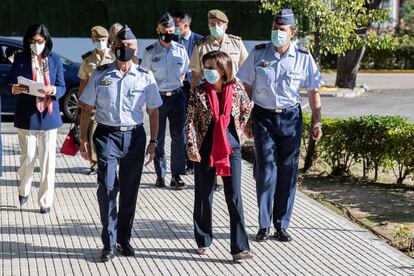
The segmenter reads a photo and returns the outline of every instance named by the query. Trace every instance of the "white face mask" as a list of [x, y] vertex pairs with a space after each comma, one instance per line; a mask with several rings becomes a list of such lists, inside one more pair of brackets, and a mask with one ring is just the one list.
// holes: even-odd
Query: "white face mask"
[[45, 47], [45, 43], [40, 44], [36, 43], [35, 44], [31, 44], [30, 47], [32, 52], [36, 55], [40, 55], [43, 51]]
[[107, 41], [96, 41], [95, 43], [94, 41], [95, 48], [98, 50], [103, 50], [107, 48]]

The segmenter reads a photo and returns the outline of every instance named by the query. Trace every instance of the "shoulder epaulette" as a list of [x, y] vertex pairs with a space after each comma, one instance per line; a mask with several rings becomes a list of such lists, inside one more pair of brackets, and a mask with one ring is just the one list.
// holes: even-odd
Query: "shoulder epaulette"
[[84, 54], [80, 57], [82, 57], [82, 59], [84, 59], [91, 55], [92, 53], [92, 51], [88, 51], [88, 52]]
[[148, 46], [144, 49], [146, 49], [148, 51], [154, 48], [154, 45], [152, 44]]
[[298, 52], [305, 54], [309, 54], [309, 49], [305, 47], [298, 47], [297, 50], [298, 48]]
[[149, 73], [149, 69], [141, 65], [138, 65], [138, 68], [136, 68], [140, 71], [145, 73]]
[[108, 64], [103, 64], [105, 65], [98, 66], [96, 69], [100, 71], [102, 71], [108, 68]]
[[206, 37], [203, 37], [205, 38], [196, 41], [196, 44], [200, 46], [201, 45], [205, 43], [206, 41]]
[[266, 45], [264, 42], [263, 44], [259, 44], [254, 47], [256, 51], [257, 50], [263, 49], [267, 46]]
[[238, 36], [230, 34], [228, 34], [228, 37], [233, 38], [231, 39], [241, 40], [242, 38]]
[[177, 46], [183, 48], [184, 49], [185, 48], [184, 45], [180, 44], [181, 43], [176, 43]]

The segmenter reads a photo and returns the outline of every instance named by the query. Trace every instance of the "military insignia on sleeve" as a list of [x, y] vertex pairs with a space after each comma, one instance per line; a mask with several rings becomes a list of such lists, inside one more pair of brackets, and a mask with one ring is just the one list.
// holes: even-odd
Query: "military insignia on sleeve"
[[112, 81], [108, 79], [103, 79], [105, 80], [102, 80], [101, 84], [105, 86], [109, 86], [112, 82]]

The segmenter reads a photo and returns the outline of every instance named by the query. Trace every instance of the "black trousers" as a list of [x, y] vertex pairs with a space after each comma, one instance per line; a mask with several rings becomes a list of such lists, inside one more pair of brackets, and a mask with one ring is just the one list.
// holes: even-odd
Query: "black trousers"
[[[204, 141], [200, 153], [202, 161], [199, 163], [194, 161], [195, 192], [194, 211], [193, 215], [194, 221], [194, 225], [195, 239], [199, 248], [204, 247], [209, 247], [213, 241], [212, 222], [212, 204], [214, 191], [215, 177], [216, 171], [215, 167], [209, 167], [209, 158], [211, 150], [212, 139], [206, 136], [207, 141]], [[230, 157], [231, 171], [231, 176], [226, 177], [222, 177], [224, 184], [224, 192], [230, 218], [231, 254], [236, 254], [245, 250], [250, 250], [244, 222], [242, 198], [241, 193], [241, 157], [240, 144], [233, 146], [233, 153]]]

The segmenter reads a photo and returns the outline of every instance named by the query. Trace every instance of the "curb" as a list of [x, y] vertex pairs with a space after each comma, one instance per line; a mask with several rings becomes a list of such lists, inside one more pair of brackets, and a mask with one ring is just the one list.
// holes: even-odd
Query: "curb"
[[[335, 88], [329, 88], [321, 89], [319, 93], [321, 97], [336, 97], [351, 98], [359, 96], [364, 93], [368, 91], [368, 87], [366, 85], [362, 85], [360, 86], [353, 88], [355, 89]], [[307, 97], [308, 95], [306, 91], [301, 91], [300, 94], [303, 97]]]

